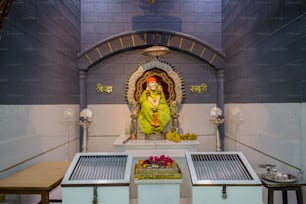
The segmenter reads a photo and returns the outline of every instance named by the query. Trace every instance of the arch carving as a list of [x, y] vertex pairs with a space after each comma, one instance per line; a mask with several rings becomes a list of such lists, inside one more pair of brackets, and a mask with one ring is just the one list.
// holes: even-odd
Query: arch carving
[[85, 70], [88, 69], [100, 61], [112, 55], [122, 52], [130, 50], [141, 49], [149, 47], [154, 45], [158, 45], [165, 46], [171, 49], [189, 54], [194, 56], [204, 61], [208, 64], [215, 69], [222, 69], [224, 62], [224, 54], [219, 51], [211, 46], [207, 43], [187, 34], [165, 30], [145, 30], [143, 31], [135, 31], [123, 33], [111, 37], [97, 43], [91, 47], [85, 50], [78, 55], [79, 61], [79, 69]]
[[174, 70], [172, 66], [156, 57], [150, 61], [146, 63], [139, 66], [136, 71], [132, 74], [127, 83], [127, 100], [129, 104], [133, 104], [137, 103], [140, 96], [146, 87], [146, 81], [147, 77], [152, 76], [156, 76], [157, 80], [162, 86], [166, 96], [167, 101], [170, 105], [170, 102], [177, 102], [179, 105], [182, 101], [184, 96], [183, 82], [179, 74]]

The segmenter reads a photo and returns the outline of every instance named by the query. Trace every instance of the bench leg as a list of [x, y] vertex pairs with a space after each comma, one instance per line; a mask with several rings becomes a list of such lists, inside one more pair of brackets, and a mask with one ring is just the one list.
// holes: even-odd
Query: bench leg
[[268, 190], [268, 204], [273, 204], [273, 199], [274, 197], [273, 190], [269, 189]]
[[303, 204], [303, 197], [301, 188], [297, 189], [296, 191], [297, 203], [299, 204]]
[[283, 204], [288, 204], [287, 190], [286, 192], [286, 190], [282, 190], [282, 196]]
[[41, 194], [41, 204], [49, 204], [49, 192], [45, 192]]

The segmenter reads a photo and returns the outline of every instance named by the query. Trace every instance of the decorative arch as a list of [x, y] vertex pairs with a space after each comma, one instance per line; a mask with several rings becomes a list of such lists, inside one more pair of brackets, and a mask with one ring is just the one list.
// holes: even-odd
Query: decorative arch
[[[110, 37], [97, 43], [89, 48], [78, 54], [78, 65], [80, 77], [80, 108], [82, 109], [87, 107], [86, 91], [86, 87], [88, 70], [96, 64], [105, 59], [113, 55], [132, 50], [142, 49], [156, 45], [165, 46], [172, 50], [185, 53], [193, 56], [201, 60], [209, 65], [215, 70], [217, 82], [217, 94], [216, 105], [222, 110], [224, 110], [224, 64], [225, 58], [224, 54], [203, 41], [202, 41], [195, 37], [179, 32], [175, 32], [167, 30], [145, 30], [141, 31], [134, 31], [122, 33]], [[224, 126], [222, 123], [219, 127], [221, 142], [221, 150], [224, 150]], [[82, 133], [80, 136], [80, 147], [82, 147]]]
[[118, 53], [130, 50], [141, 49], [155, 45], [159, 45], [168, 47], [170, 49], [192, 55], [204, 61], [208, 64], [215, 69], [222, 69], [224, 62], [224, 54], [219, 51], [206, 43], [192, 36], [183, 33], [164, 30], [146, 30], [142, 31], [135, 31], [118, 34], [97, 43], [91, 47], [85, 50], [78, 55], [79, 61], [79, 69], [84, 70], [90, 69], [92, 66], [105, 58]]

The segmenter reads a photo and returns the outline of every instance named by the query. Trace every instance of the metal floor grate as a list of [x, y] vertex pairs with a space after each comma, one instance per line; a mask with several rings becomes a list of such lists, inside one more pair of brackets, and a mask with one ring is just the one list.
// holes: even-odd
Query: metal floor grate
[[117, 180], [124, 179], [126, 167], [127, 160], [128, 156], [126, 155], [96, 155], [92, 156], [80, 156], [70, 177], [69, 180]]
[[196, 154], [191, 156], [194, 166], [196, 174], [198, 180], [253, 180], [247, 169], [241, 160], [238, 154], [208, 154], [204, 155]]

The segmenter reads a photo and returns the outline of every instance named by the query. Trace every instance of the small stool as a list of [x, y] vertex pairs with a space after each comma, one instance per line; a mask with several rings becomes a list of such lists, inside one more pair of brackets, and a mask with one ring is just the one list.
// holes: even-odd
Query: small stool
[[273, 204], [274, 196], [274, 191], [278, 191], [276, 190], [282, 191], [282, 196], [283, 204], [288, 204], [287, 190], [288, 191], [296, 191], [296, 195], [297, 201], [298, 204], [303, 204], [302, 186], [304, 186], [306, 185], [306, 181], [300, 181], [283, 183], [277, 182], [272, 182], [262, 179], [261, 180], [262, 184], [268, 189], [268, 204]]

